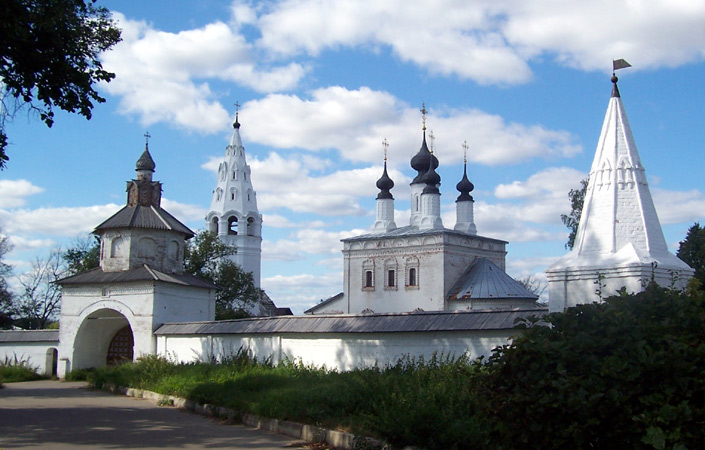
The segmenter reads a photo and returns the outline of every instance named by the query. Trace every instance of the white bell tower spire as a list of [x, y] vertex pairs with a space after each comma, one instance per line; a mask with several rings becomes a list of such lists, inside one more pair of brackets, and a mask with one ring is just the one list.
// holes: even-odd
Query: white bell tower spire
[[234, 130], [223, 161], [219, 164], [217, 185], [213, 192], [210, 210], [206, 217], [207, 229], [218, 234], [221, 241], [228, 245], [236, 248], [236, 253], [229, 257], [245, 271], [252, 273], [256, 287], [260, 289], [262, 226], [262, 217], [257, 209], [256, 195], [251, 180], [251, 170], [246, 161], [245, 150], [240, 137], [239, 111], [236, 109], [236, 117], [233, 126]]

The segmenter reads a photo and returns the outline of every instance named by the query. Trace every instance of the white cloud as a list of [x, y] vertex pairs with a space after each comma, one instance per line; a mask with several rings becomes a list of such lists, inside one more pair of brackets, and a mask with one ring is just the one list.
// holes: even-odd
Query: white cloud
[[0, 225], [5, 233], [20, 236], [32, 233], [39, 233], [52, 236], [63, 237], [73, 237], [78, 234], [91, 232], [94, 227], [119, 210], [121, 206], [113, 204], [82, 207], [39, 208], [32, 210], [20, 209], [9, 212], [0, 210]]
[[347, 1], [288, 0], [269, 4], [269, 8], [259, 8], [259, 18], [251, 7], [239, 17], [260, 29], [261, 37], [256, 44], [285, 58], [300, 53], [316, 56], [325, 50], [335, 50], [341, 47], [362, 47], [374, 52], [380, 47], [388, 48], [402, 60], [411, 62], [434, 74], [471, 79], [481, 84], [520, 84], [532, 78], [529, 62], [549, 58], [567, 66], [588, 70], [608, 70], [611, 58], [625, 57], [638, 68], [672, 67], [703, 59], [705, 52], [701, 44], [705, 38], [705, 4], [688, 0], [636, 2], [628, 0], [597, 0], [589, 2], [534, 1], [478, 2], [432, 1], [410, 3], [402, 0], [380, 2], [371, 0]]
[[673, 224], [677, 223], [702, 221], [705, 216], [705, 195], [698, 190], [682, 191], [675, 191], [659, 189], [651, 189], [653, 199], [658, 215], [661, 224]]
[[184, 222], [192, 220], [205, 220], [205, 217], [209, 211], [207, 209], [197, 205], [185, 204], [163, 198], [162, 197], [161, 206], [179, 220]]
[[53, 247], [57, 244], [56, 241], [49, 239], [28, 239], [23, 237], [17, 236], [10, 236], [9, 239], [10, 244], [13, 246], [13, 251], [17, 252], [21, 252], [27, 250], [35, 250]]
[[264, 260], [294, 261], [303, 259], [305, 254], [322, 255], [339, 255], [342, 249], [342, 245], [341, 240], [347, 238], [366, 233], [368, 231], [359, 229], [340, 231], [326, 231], [318, 229], [296, 230], [288, 239], [280, 239], [275, 242], [263, 241], [263, 248], [262, 252]]
[[209, 133], [223, 130], [229, 121], [229, 114], [217, 100], [217, 93], [212, 90], [207, 80], [220, 80], [234, 82], [260, 92], [272, 92], [293, 87], [308, 70], [303, 66], [295, 63], [268, 68], [258, 65], [252, 48], [238, 32], [223, 22], [210, 23], [201, 28], [172, 33], [156, 30], [144, 21], [134, 21], [117, 12], [113, 14], [123, 32], [123, 41], [101, 56], [105, 69], [116, 73], [116, 78], [110, 83], [103, 85], [108, 93], [121, 97], [119, 109], [124, 114], [137, 114], [145, 126], [157, 122], [169, 122], [186, 129]]
[[36, 186], [29, 181], [22, 179], [20, 180], [0, 180], [0, 208], [13, 208], [23, 206], [26, 202], [26, 197], [43, 192], [43, 188]]
[[[313, 90], [308, 99], [293, 95], [271, 94], [264, 98], [247, 102], [242, 110], [247, 119], [247, 126], [243, 128], [243, 135], [247, 140], [279, 148], [294, 148], [316, 151], [338, 149], [342, 157], [351, 161], [379, 162], [382, 155], [382, 139], [387, 138], [389, 142], [389, 163], [391, 167], [408, 164], [409, 158], [419, 150], [422, 138], [420, 114], [416, 108], [411, 108], [389, 94], [364, 87], [357, 90], [350, 90], [337, 86]], [[466, 139], [470, 144], [468, 161], [489, 164], [515, 164], [533, 158], [547, 158], [572, 157], [582, 150], [575, 142], [575, 137], [568, 132], [550, 130], [538, 125], [530, 126], [506, 122], [500, 116], [488, 114], [475, 109], [449, 110], [438, 108], [429, 110], [427, 123], [436, 136], [435, 147], [446, 164], [462, 161], [462, 144]]]

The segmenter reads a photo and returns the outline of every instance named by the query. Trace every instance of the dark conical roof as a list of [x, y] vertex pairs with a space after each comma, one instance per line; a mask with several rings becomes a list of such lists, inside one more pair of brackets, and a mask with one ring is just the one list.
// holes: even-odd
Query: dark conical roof
[[136, 163], [136, 171], [146, 170], [154, 172], [156, 165], [150, 154], [147, 145], [144, 151]]
[[466, 201], [473, 201], [473, 197], [469, 194], [474, 188], [473, 182], [470, 182], [467, 176], [467, 165], [465, 162], [463, 176], [460, 182], [456, 185], [456, 189], [460, 192], [460, 194], [455, 202]]
[[390, 191], [394, 186], [393, 180], [388, 176], [386, 160], [385, 159], [384, 166], [384, 170], [382, 175], [376, 183], [376, 187], [380, 189], [377, 199], [394, 199]]
[[426, 141], [426, 134], [424, 130], [422, 144], [420, 149], [416, 155], [411, 160], [410, 164], [412, 168], [418, 172], [417, 176], [413, 179], [412, 184], [423, 183], [422, 179], [431, 164], [433, 165], [433, 169], [437, 168], [439, 164], [438, 159], [429, 150]]
[[482, 257], [476, 259], [462, 276], [456, 282], [447, 295], [448, 300], [491, 299], [507, 299], [524, 300], [530, 302], [536, 301], [539, 297], [527, 289], [520, 283], [509, 276], [503, 270], [486, 258]]

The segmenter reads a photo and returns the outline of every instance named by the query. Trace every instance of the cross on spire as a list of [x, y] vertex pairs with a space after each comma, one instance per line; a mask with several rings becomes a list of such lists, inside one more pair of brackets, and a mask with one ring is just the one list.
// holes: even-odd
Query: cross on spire
[[422, 130], [425, 131], [426, 129], [426, 115], [427, 111], [425, 107], [425, 103], [426, 102], [422, 103], [422, 108], [420, 111], [422, 114], [422, 123], [423, 125]]
[[464, 153], [464, 163], [467, 163], [467, 155], [468, 145], [466, 140], [465, 139], [462, 145], [462, 146]]
[[384, 150], [384, 160], [386, 163], [387, 159], [387, 150], [389, 145], [386, 136], [382, 142], [382, 143]]
[[432, 130], [429, 131], [430, 150], [431, 153], [434, 153], [434, 147], [435, 137]]
[[149, 139], [151, 136], [149, 132], [147, 131], [144, 135], [146, 144], [145, 147], [148, 148], [149, 140]]

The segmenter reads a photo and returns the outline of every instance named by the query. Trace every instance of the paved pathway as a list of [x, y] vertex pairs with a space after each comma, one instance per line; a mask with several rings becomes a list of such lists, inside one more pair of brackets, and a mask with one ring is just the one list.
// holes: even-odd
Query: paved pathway
[[224, 425], [213, 419], [167, 407], [159, 407], [148, 401], [115, 395], [87, 388], [83, 382], [35, 381], [23, 383], [10, 383], [0, 390], [0, 450], [11, 448], [34, 449], [119, 449], [123, 448], [142, 449], [178, 448], [183, 449], [212, 448], [251, 449], [270, 450], [291, 446], [295, 443], [291, 438], [275, 435], [259, 430], [239, 425]]

